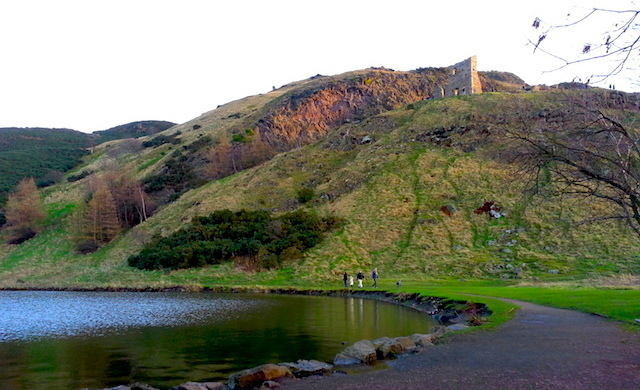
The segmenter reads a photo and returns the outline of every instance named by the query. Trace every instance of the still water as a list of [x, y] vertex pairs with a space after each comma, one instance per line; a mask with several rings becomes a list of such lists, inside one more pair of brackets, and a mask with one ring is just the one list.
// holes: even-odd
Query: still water
[[428, 332], [433, 323], [428, 316], [405, 308], [371, 300], [304, 296], [183, 293], [18, 292], [0, 291], [0, 390], [25, 390], [30, 389], [67, 390], [86, 388], [100, 389], [135, 382], [143, 382], [159, 388], [167, 388], [189, 381], [225, 381], [231, 373], [262, 364], [309, 359], [331, 362], [336, 353], [345, 348], [342, 343], [388, 336], [392, 337]]

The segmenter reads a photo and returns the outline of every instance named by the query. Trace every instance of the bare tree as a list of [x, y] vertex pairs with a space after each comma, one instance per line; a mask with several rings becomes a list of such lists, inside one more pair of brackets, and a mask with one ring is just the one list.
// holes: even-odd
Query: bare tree
[[92, 194], [81, 214], [78, 235], [78, 248], [80, 252], [89, 252], [109, 242], [118, 235], [121, 230], [121, 226], [118, 217], [116, 204], [112, 195], [105, 182], [101, 179], [97, 179], [92, 183]]
[[127, 228], [130, 228], [144, 222], [152, 212], [153, 208], [147, 194], [143, 191], [141, 183], [121, 168], [113, 168], [103, 176], [107, 186], [110, 190], [117, 207], [117, 212], [121, 225]]
[[[531, 26], [540, 32], [537, 38], [530, 41], [535, 51], [543, 52], [559, 60], [562, 64], [556, 70], [572, 65], [588, 61], [609, 59], [613, 62], [606, 68], [606, 72], [589, 77], [586, 84], [602, 81], [613, 75], [618, 74], [631, 66], [631, 62], [636, 61], [640, 52], [640, 25], [637, 20], [640, 14], [640, 9], [620, 9], [594, 8], [589, 10], [585, 10], [577, 16], [569, 14], [566, 23], [560, 24], [549, 24], [537, 17]], [[597, 31], [595, 36], [584, 38], [593, 40], [579, 43], [579, 50], [572, 51], [576, 55], [565, 53], [560, 53], [546, 48], [547, 43], [562, 30], [571, 30], [592, 22], [597, 23], [602, 27], [592, 29]]]
[[508, 125], [504, 126], [505, 134], [516, 143], [509, 145], [518, 152], [511, 155], [533, 178], [534, 188], [537, 193], [581, 197], [606, 201], [612, 206], [605, 215], [594, 216], [590, 221], [610, 219], [623, 220], [640, 236], [640, 130], [628, 119], [638, 116], [637, 108], [634, 112], [598, 107], [590, 97], [585, 96], [554, 108], [533, 112], [529, 110], [514, 110]]
[[35, 182], [33, 178], [28, 178], [21, 181], [17, 186], [15, 192], [9, 195], [6, 207], [6, 213], [7, 223], [5, 228], [8, 233], [8, 242], [12, 244], [19, 244], [33, 237], [40, 231], [41, 225], [46, 216]]

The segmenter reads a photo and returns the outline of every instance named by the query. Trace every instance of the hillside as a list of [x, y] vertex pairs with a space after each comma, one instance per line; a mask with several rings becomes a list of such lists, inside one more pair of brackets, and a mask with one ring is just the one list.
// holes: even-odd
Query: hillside
[[27, 177], [33, 177], [39, 179], [41, 185], [51, 184], [61, 178], [62, 173], [76, 166], [81, 162], [81, 158], [89, 152], [85, 149], [90, 145], [90, 139], [87, 134], [67, 129], [19, 128], [1, 128], [0, 133], [0, 203], [3, 203], [7, 193], [12, 190], [21, 179]]
[[176, 123], [164, 121], [139, 121], [117, 126], [106, 130], [96, 131], [92, 134], [95, 139], [95, 143], [101, 143], [114, 140], [132, 138], [136, 138], [155, 134], [168, 129], [176, 125]]
[[[341, 272], [378, 267], [385, 277], [409, 278], [416, 274], [434, 277], [470, 277], [526, 280], [580, 278], [640, 272], [640, 257], [637, 252], [638, 237], [625, 225], [612, 219], [589, 225], [580, 222], [608, 208], [607, 203], [541, 196], [531, 192], [527, 177], [511, 163], [518, 150], [505, 131], [519, 126], [522, 119], [549, 122], [548, 110], [561, 112], [553, 121], [571, 122], [570, 109], [577, 98], [617, 115], [632, 125], [639, 115], [636, 96], [597, 90], [512, 93], [519, 80], [499, 74], [490, 75], [498, 92], [444, 99], [425, 99], [446, 76], [439, 68], [400, 73], [384, 69], [370, 69], [331, 77], [318, 76], [263, 94], [228, 103], [191, 121], [136, 141], [112, 141], [99, 146], [73, 173], [94, 172], [85, 179], [56, 185], [43, 191], [50, 218], [43, 233], [16, 247], [4, 246], [0, 264], [0, 287], [51, 286], [131, 286], [207, 285], [237, 281], [263, 282], [274, 279], [286, 283], [338, 278]], [[167, 236], [197, 217], [222, 209], [268, 210], [277, 213], [301, 209], [340, 219], [344, 224], [303, 256], [283, 264], [280, 269], [247, 274], [229, 262], [200, 269], [165, 271], [141, 271], [127, 266], [127, 258], [137, 252], [156, 235]], [[88, 180], [115, 167], [146, 183], [146, 190], [158, 207], [154, 215], [92, 254], [79, 255], [74, 252], [73, 233], [74, 211], [82, 204]], [[501, 209], [499, 218], [475, 212], [491, 201]], [[303, 189], [312, 194], [302, 201], [299, 195]]]
[[168, 129], [176, 124], [164, 121], [139, 121], [96, 132], [89, 134], [69, 129], [33, 128], [0, 128], [0, 204], [4, 203], [7, 195], [21, 179], [28, 177], [34, 177], [40, 187], [51, 185], [61, 180], [64, 172], [76, 167], [82, 162], [81, 158], [89, 153], [89, 148], [98, 144], [109, 141], [150, 135]]

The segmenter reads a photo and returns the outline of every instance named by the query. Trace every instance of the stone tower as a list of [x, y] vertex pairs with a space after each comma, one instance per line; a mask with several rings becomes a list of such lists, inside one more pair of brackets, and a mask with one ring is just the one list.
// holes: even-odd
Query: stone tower
[[477, 61], [475, 55], [465, 60], [454, 65], [447, 67], [447, 69], [450, 73], [449, 83], [444, 87], [440, 87], [438, 98], [473, 94], [482, 92], [482, 88], [477, 69]]

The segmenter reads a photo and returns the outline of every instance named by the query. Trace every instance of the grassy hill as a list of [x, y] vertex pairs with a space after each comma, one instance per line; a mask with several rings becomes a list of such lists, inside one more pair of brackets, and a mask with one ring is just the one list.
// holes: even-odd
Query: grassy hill
[[104, 142], [122, 139], [140, 137], [163, 131], [175, 125], [174, 123], [162, 121], [140, 121], [118, 126], [110, 129], [89, 134], [67, 129], [33, 128], [0, 128], [0, 204], [4, 203], [7, 195], [17, 184], [23, 178], [32, 177], [36, 179], [39, 186], [43, 187], [59, 182], [62, 178], [62, 174], [79, 165], [82, 161], [82, 157], [90, 153], [89, 148]]
[[[622, 116], [632, 125], [640, 113], [634, 106], [610, 102], [627, 95], [598, 90], [521, 93], [506, 92], [518, 83], [511, 77], [493, 78], [510, 86], [499, 92], [437, 100], [422, 100], [444, 75], [438, 69], [418, 72], [367, 70], [331, 77], [318, 77], [291, 84], [266, 94], [248, 97], [222, 106], [191, 121], [138, 140], [144, 146], [132, 148], [129, 141], [111, 141], [98, 146], [70, 175], [85, 171], [94, 173], [85, 179], [51, 186], [43, 191], [49, 218], [44, 232], [19, 246], [3, 246], [0, 255], [0, 287], [68, 287], [99, 286], [120, 287], [207, 286], [219, 284], [306, 284], [339, 279], [339, 274], [378, 267], [384, 278], [409, 280], [415, 278], [481, 278], [505, 280], [567, 280], [639, 273], [638, 237], [623, 223], [612, 221], [586, 225], [579, 222], [609, 207], [604, 203], [567, 198], [544, 198], [528, 191], [529, 183], [507, 156], [518, 152], [501, 130], [518, 125], [514, 112], [535, 118], [541, 110], [568, 106], [577, 95]], [[204, 268], [169, 271], [142, 271], [129, 267], [126, 261], [156, 235], [167, 236], [197, 217], [222, 209], [268, 210], [275, 213], [302, 209], [341, 219], [344, 225], [299, 259], [291, 260], [278, 269], [254, 273], [243, 272], [231, 262]], [[83, 200], [85, 182], [115, 166], [148, 183], [170, 174], [177, 160], [190, 180], [151, 192], [160, 208], [147, 221], [126, 232], [96, 252], [85, 255], [76, 254], [72, 244], [74, 213]], [[473, 212], [490, 201], [502, 208], [500, 219]], [[301, 201], [301, 189], [312, 195]]]

